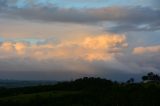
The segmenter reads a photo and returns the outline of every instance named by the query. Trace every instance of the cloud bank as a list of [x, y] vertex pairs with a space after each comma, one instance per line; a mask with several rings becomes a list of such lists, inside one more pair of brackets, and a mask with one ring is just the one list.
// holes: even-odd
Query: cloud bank
[[144, 55], [143, 54], [156, 53], [160, 53], [160, 45], [156, 45], [156, 46], [142, 47], [138, 47], [134, 49], [133, 54], [142, 55], [140, 54]]
[[30, 21], [54, 22], [67, 23], [80, 23], [87, 24], [96, 23], [107, 22], [111, 22], [115, 24], [115, 26], [111, 27], [107, 27], [109, 31], [119, 32], [124, 31], [122, 32], [129, 31], [155, 31], [160, 29], [160, 23], [159, 19], [160, 15], [160, 10], [149, 7], [137, 6], [115, 6], [96, 8], [67, 8], [57, 7], [56, 5], [48, 3], [47, 4], [38, 2], [39, 1], [26, 1], [24, 2], [24, 6], [18, 7], [16, 6], [18, 5], [10, 5], [18, 2], [18, 0], [15, 0], [15, 2], [11, 2], [8, 0], [0, 0], [0, 4], [1, 4], [0, 8], [1, 14], [0, 12], [0, 17], [5, 17], [15, 19], [22, 19]]
[[20, 42], [5, 42], [1, 43], [0, 49], [1, 53], [1, 58], [11, 58], [15, 56], [16, 57], [21, 57], [34, 58], [38, 60], [51, 59], [80, 59], [89, 61], [100, 60], [104, 60], [104, 61], [108, 60], [112, 60], [113, 57], [114, 59], [114, 55], [120, 54], [127, 45], [126, 41], [125, 43], [126, 37], [123, 35], [114, 35], [110, 34], [110, 35], [88, 36], [85, 37], [72, 39], [59, 41], [58, 43], [54, 44], [55, 43], [37, 44], [32, 44]]
[[[159, 37], [160, 23], [159, 16], [160, 18], [160, 10], [158, 4], [160, 0], [136, 0], [132, 1], [122, 0], [102, 0], [102, 2], [95, 0], [90, 0], [86, 1], [82, 0], [10, 0], [0, 0], [0, 77], [16, 78], [23, 79], [23, 77], [42, 79], [44, 74], [45, 79], [52, 79], [52, 75], [56, 78], [63, 79], [67, 78], [94, 75], [108, 77], [110, 74], [112, 79], [114, 74], [114, 78], [121, 77], [121, 79], [128, 77], [128, 74], [135, 75], [137, 76], [151, 71], [159, 73], [160, 49], [159, 45], [160, 43]], [[82, 6], [86, 4], [86, 8]], [[87, 6], [88, 4], [93, 6]]]

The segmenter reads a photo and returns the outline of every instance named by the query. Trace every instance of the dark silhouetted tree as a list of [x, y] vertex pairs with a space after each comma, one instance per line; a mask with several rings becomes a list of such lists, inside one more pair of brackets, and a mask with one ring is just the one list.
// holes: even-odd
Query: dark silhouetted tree
[[129, 84], [134, 83], [134, 78], [130, 78], [127, 82]]
[[151, 72], [146, 75], [148, 76], [142, 76], [142, 80], [145, 81], [158, 82], [160, 81], [160, 76], [157, 74], [153, 74], [155, 73]]

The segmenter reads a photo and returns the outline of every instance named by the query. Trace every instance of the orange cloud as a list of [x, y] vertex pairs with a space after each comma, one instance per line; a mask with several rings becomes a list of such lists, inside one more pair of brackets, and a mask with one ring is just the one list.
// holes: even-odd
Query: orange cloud
[[3, 44], [2, 42], [1, 49], [2, 49], [6, 52], [12, 52], [14, 48], [14, 45], [10, 42], [4, 42]]
[[27, 50], [28, 45], [24, 43], [18, 43], [20, 42], [14, 44], [15, 49], [19, 55], [21, 55], [25, 54], [26, 48]]
[[30, 58], [33, 58], [37, 60], [54, 59], [80, 59], [84, 60], [89, 61], [101, 60], [106, 61], [114, 59], [114, 56], [121, 53], [123, 49], [127, 45], [125, 41], [126, 41], [126, 37], [123, 35], [117, 35], [107, 34], [109, 35], [90, 36], [83, 37], [63, 40], [58, 43], [54, 44], [55, 43], [37, 44], [30, 44], [19, 42], [14, 43], [12, 42], [5, 42], [1, 44], [1, 51], [6, 51], [10, 53], [11, 54], [15, 52], [16, 54], [16, 56], [22, 56]]
[[143, 47], [139, 47], [135, 48], [134, 47], [133, 54], [138, 54], [139, 55], [147, 53], [160, 53], [160, 45], [158, 45], [156, 46]]

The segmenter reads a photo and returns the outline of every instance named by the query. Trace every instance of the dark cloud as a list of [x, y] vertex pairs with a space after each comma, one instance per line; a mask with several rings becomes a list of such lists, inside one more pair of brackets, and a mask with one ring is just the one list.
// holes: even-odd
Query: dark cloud
[[[1, 11], [0, 16], [4, 16], [8, 18], [22, 19], [29, 20], [39, 21], [48, 22], [64, 22], [69, 23], [67, 22], [76, 23], [91, 23], [104, 22], [104, 21], [108, 22], [112, 22], [118, 26], [116, 26], [111, 28], [111, 31], [150, 31], [159, 30], [160, 28], [160, 23], [159, 19], [160, 15], [160, 10], [153, 9], [149, 7], [134, 6], [132, 7], [127, 6], [121, 7], [115, 7], [93, 8], [83, 8], [79, 9], [73, 8], [65, 8], [57, 7], [53, 4], [49, 4], [45, 5], [36, 3], [32, 1], [26, 3], [26, 6], [20, 8], [13, 6], [9, 6], [8, 4], [10, 3], [9, 0], [0, 0], [0, 7]], [[148, 25], [145, 27], [140, 27], [140, 26]], [[17, 0], [15, 0], [16, 3]]]
[[[97, 77], [102, 77], [111, 79], [116, 80], [124, 81], [134, 76], [137, 77], [138, 74], [134, 72], [129, 71], [127, 68], [120, 63], [114, 62], [106, 62], [102, 61], [90, 62], [80, 61], [66, 60], [65, 62], [59, 61], [50, 61], [50, 63], [42, 62], [36, 63], [38, 62], [33, 62], [33, 60], [26, 59], [24, 62], [24, 60], [14, 59], [16, 60], [0, 61], [0, 68], [1, 66], [0, 73], [0, 78], [5, 79], [10, 79], [29, 80], [69, 80], [73, 79], [87, 76], [88, 77], [92, 76]], [[89, 67], [87, 71], [89, 72], [87, 72], [82, 69], [85, 67]], [[79, 66], [79, 64], [82, 64], [81, 67], [76, 67], [76, 65]], [[69, 69], [69, 67], [75, 67], [75, 69]]]
[[[7, 79], [31, 80], [69, 80], [82, 77], [88, 76], [100, 77], [107, 78], [115, 80], [124, 81], [132, 77], [136, 78], [137, 79], [139, 78], [145, 73], [152, 71], [158, 73], [157, 69], [160, 69], [160, 67], [156, 67], [158, 66], [158, 61], [160, 60], [156, 59], [155, 61], [151, 58], [147, 58], [147, 56], [141, 57], [137, 56], [133, 56], [129, 56], [116, 58], [116, 61], [108, 61], [110, 62], [103, 61], [96, 61], [92, 62], [80, 61], [69, 60], [61, 61], [51, 61], [39, 62], [32, 60], [27, 59], [23, 60], [17, 59], [10, 60], [0, 61], [0, 68], [1, 66], [0, 74], [0, 78]], [[88, 67], [87, 71], [82, 69], [85, 67]], [[70, 68], [68, 67], [74, 67], [74, 69]], [[147, 59], [142, 59], [145, 57]], [[147, 65], [150, 64], [151, 66]]]
[[137, 32], [142, 31], [148, 31], [146, 32], [151, 31], [149, 32], [154, 31], [160, 30], [160, 23], [156, 22], [158, 23], [144, 24], [139, 24], [141, 25], [133, 24], [116, 24], [116, 26], [110, 27], [105, 28], [108, 29], [105, 31], [117, 32], [115, 33], [122, 32], [126, 32], [127, 31], [128, 32], [133, 31]]
[[[88, 0], [86, 1], [93, 2], [105, 2], [110, 0], [100, 0], [102, 1], [96, 0]], [[85, 0], [67, 0], [70, 1], [80, 1], [78, 2], [82, 1], [80, 2], [85, 1], [87, 0]]]
[[[83, 61], [76, 61], [72, 60], [60, 61], [37, 62], [32, 60], [27, 59], [23, 60], [17, 59], [14, 59], [10, 60], [6, 60], [0, 61], [0, 68], [1, 66], [0, 73], [0, 78], [6, 79], [10, 79], [29, 80], [69, 80], [82, 77], [89, 76], [103, 77], [108, 78], [112, 78], [113, 75], [114, 77], [113, 79], [120, 80], [122, 80], [120, 76], [125, 74], [126, 75], [125, 71], [121, 69], [116, 68], [115, 69], [113, 65], [104, 63], [105, 62], [98, 62], [98, 61], [94, 63]], [[119, 78], [117, 74], [115, 78], [114, 73], [118, 73], [116, 72], [121, 73], [119, 76]], [[84, 67], [90, 67], [86, 70], [88, 71], [83, 70]], [[129, 77], [125, 78], [122, 79], [125, 80]], [[69, 67], [74, 67], [74, 71], [72, 68]], [[127, 73], [128, 75], [130, 74], [128, 73]], [[80, 65], [81, 63], [81, 67]]]
[[153, 5], [153, 7], [158, 8], [156, 9], [160, 9], [160, 5], [158, 4], [160, 4], [160, 0], [151, 0], [151, 1]]
[[35, 71], [19, 71], [15, 70], [9, 71], [2, 71], [1, 69], [0, 74], [0, 78], [3, 79], [9, 79], [24, 80], [55, 80], [59, 81], [66, 80], [72, 80], [78, 78], [80, 78], [86, 76], [90, 76], [90, 75], [73, 72], [63, 71], [62, 70], [58, 71], [57, 70], [51, 71], [37, 71], [39, 72]]
[[128, 68], [132, 70], [132, 72], [139, 73], [146, 73], [151, 72], [160, 73], [160, 67], [159, 65], [160, 61], [160, 57], [159, 59], [160, 55], [159, 52], [154, 53], [152, 52], [149, 53], [148, 51], [147, 53], [137, 54], [131, 54], [120, 57], [117, 58], [117, 62], [118, 61], [123, 64], [125, 65], [123, 66], [130, 67]]
[[2, 11], [2, 9], [7, 7], [7, 4], [6, 0], [0, 0], [0, 11]]
[[18, 8], [6, 11], [6, 14], [15, 17], [23, 18], [24, 19], [37, 20], [48, 21], [53, 22], [51, 21], [66, 22], [92, 22], [90, 23], [96, 22], [109, 21], [113, 22], [128, 23], [138, 23], [136, 24], [145, 23], [150, 23], [159, 21], [160, 13], [160, 11], [158, 10], [154, 10], [150, 8], [138, 7], [112, 7], [93, 9], [88, 9], [82, 8], [84, 9], [80, 9], [68, 8], [70, 9], [55, 7], [32, 7], [28, 8], [24, 8], [18, 9]]

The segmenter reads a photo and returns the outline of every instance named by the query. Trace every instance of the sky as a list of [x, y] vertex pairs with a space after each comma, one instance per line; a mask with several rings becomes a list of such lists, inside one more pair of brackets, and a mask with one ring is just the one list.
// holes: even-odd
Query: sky
[[129, 79], [130, 77], [139, 78], [149, 72], [160, 74], [160, 5], [159, 7], [160, 0], [0, 0], [0, 79], [36, 80], [70, 80], [81, 77], [90, 76], [106, 78], [120, 81]]

